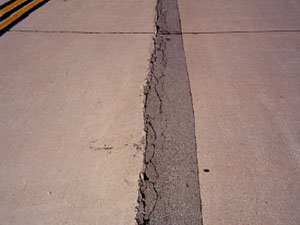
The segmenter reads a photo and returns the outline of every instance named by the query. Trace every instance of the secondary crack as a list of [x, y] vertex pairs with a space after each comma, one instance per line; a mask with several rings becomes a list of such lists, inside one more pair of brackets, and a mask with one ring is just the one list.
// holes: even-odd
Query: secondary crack
[[155, 154], [158, 149], [157, 146], [157, 140], [164, 139], [164, 131], [158, 132], [156, 130], [154, 124], [160, 121], [163, 116], [163, 100], [161, 96], [164, 90], [164, 70], [167, 64], [167, 60], [164, 52], [166, 48], [166, 38], [158, 34], [162, 28], [166, 26], [165, 17], [162, 11], [162, 1], [158, 0], [156, 8], [156, 34], [154, 38], [154, 49], [151, 56], [150, 65], [150, 70], [144, 91], [145, 96], [144, 115], [146, 138], [146, 148], [144, 156], [144, 168], [140, 175], [138, 203], [136, 221], [138, 225], [146, 225], [150, 223], [150, 218], [160, 198], [159, 194], [156, 187], [156, 182], [159, 176], [154, 160]]

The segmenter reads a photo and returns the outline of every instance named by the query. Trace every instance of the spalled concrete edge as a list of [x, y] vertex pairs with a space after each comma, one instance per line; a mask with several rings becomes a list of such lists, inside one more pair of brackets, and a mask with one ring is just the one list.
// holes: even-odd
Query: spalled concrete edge
[[156, 34], [154, 38], [154, 48], [151, 56], [150, 65], [150, 69], [144, 92], [145, 97], [144, 114], [146, 141], [144, 157], [144, 168], [140, 175], [138, 202], [136, 219], [137, 225], [156, 224], [162, 225], [167, 224], [173, 225], [180, 224], [198, 225], [202, 224], [201, 205], [199, 185], [194, 118], [190, 88], [185, 59], [183, 47], [182, 35], [172, 35], [172, 33], [181, 33], [181, 28], [177, 3], [177, 0], [167, 0], [169, 1], [158, 0], [156, 7]]
[[[148, 122], [146, 118], [146, 112], [148, 99], [148, 95], [151, 85], [153, 77], [153, 61], [155, 56], [156, 46], [157, 29], [156, 25], [157, 17], [157, 6], [156, 4], [155, 11], [155, 17], [154, 21], [155, 27], [155, 34], [153, 37], [153, 42], [151, 54], [149, 62], [149, 68], [148, 75], [145, 81], [144, 88], [144, 122], [144, 130], [145, 134], [144, 143], [144, 155], [143, 164], [144, 166], [139, 176], [139, 186], [137, 203], [138, 203], [136, 210], [137, 214], [136, 215], [136, 224], [140, 225], [143, 224], [147, 224], [147, 220], [149, 216], [149, 212], [147, 216], [145, 211], [146, 209], [145, 191], [147, 188], [147, 183], [145, 180], [145, 176], [146, 178], [145, 172], [147, 169], [148, 164], [146, 159], [146, 155], [148, 151], [149, 142], [148, 133], [149, 128], [148, 126]], [[148, 181], [152, 184], [153, 184], [153, 181]], [[153, 165], [151, 161], [150, 163]]]
[[[156, 132], [151, 122], [151, 118], [147, 112], [149, 100], [149, 96], [154, 94], [150, 92], [155, 92], [158, 101], [155, 101], [154, 104], [158, 103], [155, 109], [161, 110], [162, 103], [159, 95], [157, 91], [156, 87], [158, 80], [153, 74], [153, 64], [156, 56], [156, 43], [155, 43], [154, 52], [151, 57], [150, 66], [151, 70], [146, 84], [144, 92], [145, 96], [145, 108], [144, 115], [145, 125], [146, 141], [144, 157], [144, 166], [143, 170], [140, 175], [139, 186], [139, 191], [137, 212], [137, 216], [136, 218], [137, 224], [148, 224], [151, 214], [155, 208], [159, 196], [155, 186], [156, 180], [159, 175], [156, 170], [156, 166], [152, 160], [155, 154], [155, 142], [157, 138]], [[156, 37], [154, 38], [154, 42], [156, 42]], [[147, 200], [146, 197], [146, 191], [147, 193]]]
[[149, 49], [149, 53], [150, 57], [148, 63], [149, 63], [147, 76], [145, 80], [145, 82], [143, 86], [143, 111], [144, 125], [142, 147], [143, 152], [144, 156], [143, 161], [143, 166], [139, 175], [138, 188], [138, 194], [136, 210], [136, 216], [135, 221], [137, 225], [141, 224], [144, 220], [145, 214], [144, 216], [145, 204], [145, 197], [143, 193], [144, 188], [145, 190], [144, 176], [146, 168], [145, 157], [147, 146], [148, 145], [147, 138], [148, 135], [145, 117], [145, 110], [147, 106], [147, 95], [151, 80], [151, 76], [153, 69], [152, 60], [154, 55], [155, 49], [155, 40], [157, 33], [156, 20], [157, 22], [157, 4], [154, 9], [154, 13], [155, 15], [153, 19], [153, 26], [154, 34], [152, 38], [152, 40], [151, 49]]

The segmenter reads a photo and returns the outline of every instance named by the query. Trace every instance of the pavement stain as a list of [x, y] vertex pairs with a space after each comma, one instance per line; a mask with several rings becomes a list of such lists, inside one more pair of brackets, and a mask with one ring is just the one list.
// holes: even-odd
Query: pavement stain
[[143, 152], [144, 140], [140, 140], [142, 141], [138, 144], [137, 143], [133, 143], [130, 145], [127, 143], [124, 144], [119, 146], [115, 146], [108, 144], [104, 144], [97, 139], [92, 139], [88, 141], [88, 145], [90, 150], [99, 151], [103, 151], [110, 152], [114, 149], [121, 149], [128, 148], [128, 146], [130, 146], [135, 150], [135, 154], [134, 152], [133, 156], [135, 159], [136, 155], [140, 153], [141, 152]]
[[89, 149], [96, 151], [109, 151], [113, 149], [114, 147], [110, 145], [104, 144], [99, 144], [97, 139], [91, 139], [89, 142]]

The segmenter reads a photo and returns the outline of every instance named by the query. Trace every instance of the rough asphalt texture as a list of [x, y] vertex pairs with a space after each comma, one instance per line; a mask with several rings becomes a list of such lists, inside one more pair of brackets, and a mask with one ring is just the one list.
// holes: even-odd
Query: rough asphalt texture
[[188, 76], [181, 32], [181, 26], [178, 8], [176, 0], [158, 0], [156, 9], [157, 13], [156, 25], [157, 31], [154, 41], [155, 45], [150, 64], [150, 71], [147, 84], [145, 91], [146, 98], [145, 105], [145, 114], [146, 148], [144, 160], [144, 170], [141, 174], [139, 195], [136, 220], [139, 225], [202, 225], [201, 205], [198, 174], [193, 109]]

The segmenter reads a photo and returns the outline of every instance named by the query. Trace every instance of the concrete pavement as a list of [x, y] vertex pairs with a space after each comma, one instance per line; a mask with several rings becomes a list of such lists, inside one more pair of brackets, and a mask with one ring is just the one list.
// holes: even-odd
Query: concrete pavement
[[249, 225], [282, 224], [299, 225], [300, 195], [300, 115], [299, 63], [300, 57], [300, 5], [297, 0], [231, 1], [162, 0], [156, 1], [109, 1], [51, 0], [0, 38], [0, 66], [0, 224], [160, 224]]
[[[51, 1], [35, 12], [16, 26], [13, 31], [4, 34], [0, 39], [0, 125], [0, 224], [128, 224], [134, 224], [138, 192], [138, 178], [143, 166], [144, 131], [143, 108], [143, 87], [148, 71], [148, 61], [152, 51], [155, 13], [155, 1], [131, 1], [124, 4], [117, 1], [89, 1], [88, 3], [79, 1]], [[107, 35], [111, 31], [128, 31], [127, 35]], [[135, 35], [130, 33], [137, 31], [149, 31], [144, 35]], [[80, 33], [82, 31], [99, 32], [91, 35]], [[133, 8], [138, 11], [138, 15], [129, 13]], [[63, 33], [59, 31], [80, 31], [77, 33]], [[43, 33], [48, 28], [55, 33]], [[26, 33], [15, 30], [27, 29]]]
[[185, 51], [193, 98], [193, 104], [195, 113], [196, 135], [200, 176], [200, 186], [202, 203], [204, 225], [248, 225], [283, 224], [296, 225], [300, 224], [300, 113], [300, 65], [300, 1], [279, 1], [275, 0], [259, 1], [211, 1], [179, 0], [179, 6], [183, 32], [192, 33], [183, 35]]
[[125, 2], [120, 0], [89, 1], [71, 0], [52, 0], [47, 3], [47, 6], [41, 8], [31, 16], [26, 19], [26, 23], [24, 22], [20, 23], [11, 30], [27, 30], [50, 31], [69, 31], [73, 32], [77, 31], [84, 32], [101, 32], [105, 33], [112, 32], [148, 32], [153, 33], [154, 29], [155, 9], [156, 1], [154, 0], [147, 1], [129, 0]]

